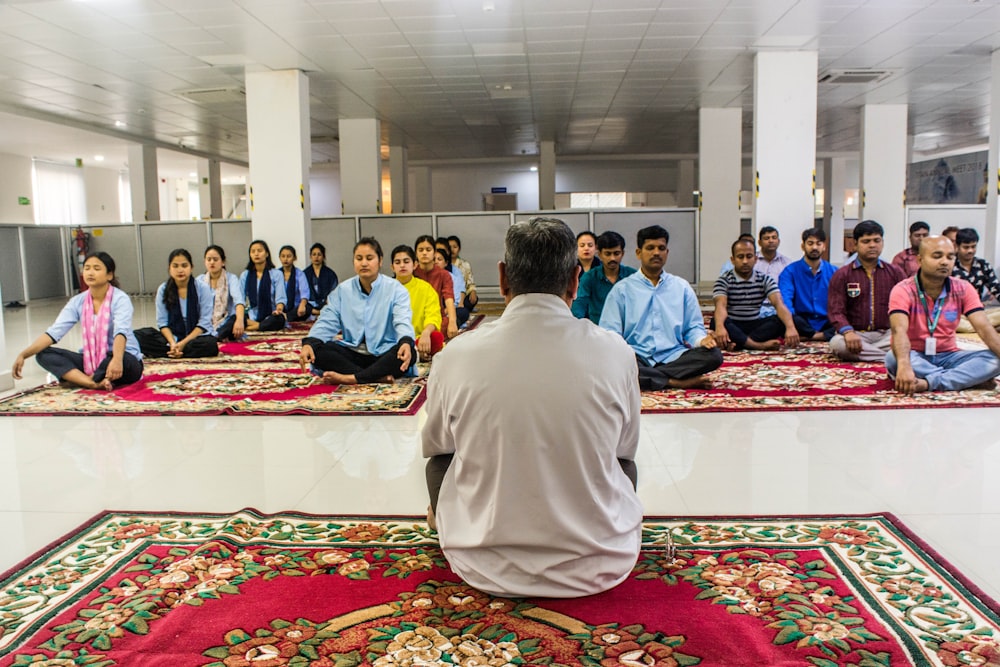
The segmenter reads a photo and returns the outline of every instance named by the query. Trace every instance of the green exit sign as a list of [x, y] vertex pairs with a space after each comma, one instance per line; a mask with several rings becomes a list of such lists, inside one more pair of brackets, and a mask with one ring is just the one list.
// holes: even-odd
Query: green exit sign
[[20, 196], [19, 198], [18, 196], [18, 204], [23, 206], [27, 206], [31, 204], [30, 199], [27, 197]]

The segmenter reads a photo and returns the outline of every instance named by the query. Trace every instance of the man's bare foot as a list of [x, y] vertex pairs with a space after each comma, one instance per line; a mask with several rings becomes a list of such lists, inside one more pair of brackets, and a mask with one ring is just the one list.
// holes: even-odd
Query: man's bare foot
[[694, 377], [682, 380], [673, 378], [668, 378], [668, 384], [671, 388], [686, 389], [698, 388], [703, 389], [707, 389], [712, 387], [712, 381], [702, 374]]
[[96, 389], [107, 391], [113, 391], [113, 383], [108, 379], [106, 378], [96, 385]]
[[779, 349], [781, 345], [780, 341], [776, 339], [765, 341], [756, 341], [748, 337], [746, 344], [746, 347], [750, 349], [767, 351]]
[[334, 385], [353, 385], [358, 383], [355, 375], [347, 375], [332, 371], [325, 371], [322, 376], [322, 381], [327, 384]]
[[915, 384], [914, 393], [926, 392], [929, 391], [929, 383], [925, 379], [921, 378], [917, 378]]
[[815, 341], [824, 341], [825, 337], [823, 333], [821, 332], [816, 332], [811, 338], [810, 340]]
[[978, 390], [987, 390], [991, 391], [996, 389], [996, 383], [995, 379], [990, 379], [983, 382], [969, 387], [969, 389]]
[[433, 530], [437, 530], [436, 518], [433, 510], [430, 504], [427, 509], [427, 523], [429, 527]]
[[245, 330], [248, 331], [255, 331], [259, 330], [259, 323], [255, 321], [251, 320], [246, 323]]

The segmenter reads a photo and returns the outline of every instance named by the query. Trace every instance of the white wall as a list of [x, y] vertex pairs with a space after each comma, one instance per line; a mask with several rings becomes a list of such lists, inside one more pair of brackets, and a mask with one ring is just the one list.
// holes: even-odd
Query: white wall
[[537, 173], [529, 171], [529, 164], [521, 165], [456, 164], [455, 166], [433, 166], [431, 172], [432, 210], [440, 212], [469, 211], [482, 211], [482, 194], [489, 194], [494, 187], [505, 187], [508, 193], [516, 193], [518, 197], [518, 209], [523, 210], [536, 210], [538, 206], [538, 180]]
[[310, 197], [311, 213], [313, 217], [336, 216], [342, 215], [340, 173], [338, 165], [329, 165], [312, 165], [310, 172]]
[[605, 161], [588, 160], [584, 161], [559, 161], [557, 156], [556, 171], [556, 192], [676, 192], [679, 172], [676, 161], [609, 160]]
[[122, 220], [119, 197], [119, 173], [117, 169], [112, 169], [84, 166], [83, 174], [86, 196], [86, 218], [87, 224], [100, 224], [117, 223]]
[[[34, 199], [32, 183], [32, 166], [31, 159], [27, 157], [4, 154], [0, 154], [0, 205], [0, 223], [34, 224]], [[18, 197], [27, 197], [32, 202], [29, 206], [18, 205]]]

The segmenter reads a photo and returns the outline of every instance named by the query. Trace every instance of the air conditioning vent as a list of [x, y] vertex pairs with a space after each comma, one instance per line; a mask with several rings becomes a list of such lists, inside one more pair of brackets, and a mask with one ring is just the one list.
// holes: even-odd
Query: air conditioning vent
[[896, 74], [896, 70], [876, 69], [844, 69], [842, 70], [829, 70], [820, 76], [819, 83], [824, 84], [867, 84], [881, 82]]
[[176, 91], [176, 94], [191, 101], [201, 104], [218, 104], [245, 103], [245, 91], [241, 88], [208, 88], [206, 89], [196, 89]]

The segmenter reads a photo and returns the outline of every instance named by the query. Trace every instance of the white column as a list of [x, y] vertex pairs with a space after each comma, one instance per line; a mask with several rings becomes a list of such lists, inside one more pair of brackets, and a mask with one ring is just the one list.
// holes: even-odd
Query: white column
[[995, 267], [1000, 256], [1000, 234], [997, 229], [1000, 225], [1000, 208], [998, 204], [1000, 169], [1000, 49], [991, 54], [991, 105], [988, 168], [988, 186], [985, 234], [979, 246], [979, 253]]
[[555, 142], [551, 140], [540, 141], [540, 161], [538, 173], [539, 210], [555, 210], [556, 161]]
[[159, 190], [156, 147], [151, 145], [130, 145], [128, 149], [129, 173], [133, 221], [137, 223], [150, 220], [156, 221], [161, 219], [160, 213]]
[[390, 146], [389, 153], [391, 208], [391, 213], [407, 213], [408, 205], [408, 149], [404, 146]]
[[413, 168], [414, 178], [414, 203], [413, 210], [417, 212], [433, 212], [431, 168], [426, 166], [422, 166]]
[[[0, 359], [7, 360], [4, 322], [3, 303], [2, 293], [0, 293]], [[5, 366], [0, 369], [0, 391], [6, 391], [11, 389], [15, 386], [11, 370]], [[13, 439], [11, 439], [6, 442], [13, 442]]]
[[267, 72], [246, 72], [250, 197], [251, 201], [252, 237], [266, 241], [275, 255], [279, 246], [287, 244], [296, 247], [299, 258], [307, 255], [311, 240], [309, 189], [309, 172], [311, 161], [308, 78], [298, 69]]
[[755, 57], [753, 139], [754, 188], [759, 188], [754, 197], [754, 223], [756, 231], [767, 224], [776, 228], [783, 242], [783, 254], [795, 256], [801, 231], [814, 225], [813, 173], [815, 166], [818, 53], [813, 51], [797, 52], [760, 52]]
[[339, 119], [339, 145], [342, 209], [344, 214], [381, 214], [381, 177], [380, 122], [375, 119]]
[[740, 201], [742, 149], [742, 110], [738, 108], [702, 108], [699, 112], [699, 183], [702, 200], [699, 249], [699, 282], [713, 281], [718, 277], [719, 269], [731, 255], [730, 247], [740, 234]]
[[693, 192], [695, 189], [695, 175], [694, 160], [687, 159], [678, 161], [678, 170], [677, 187], [675, 199], [677, 207], [687, 208], [693, 206]]
[[890, 259], [908, 244], [908, 233], [905, 227], [904, 195], [906, 182], [907, 130], [907, 105], [865, 105], [862, 110], [861, 206], [859, 210], [859, 220], [871, 219], [881, 224], [885, 231], [883, 256]]
[[214, 159], [198, 159], [198, 168], [199, 198], [200, 215], [202, 219], [219, 219], [223, 217], [222, 206], [221, 175], [221, 163]]
[[828, 189], [825, 195], [831, 208], [828, 246], [830, 250], [830, 262], [836, 265], [841, 265], [846, 257], [843, 247], [844, 227], [844, 210], [845, 190], [850, 187], [847, 181], [847, 158], [832, 158], [829, 160]]

